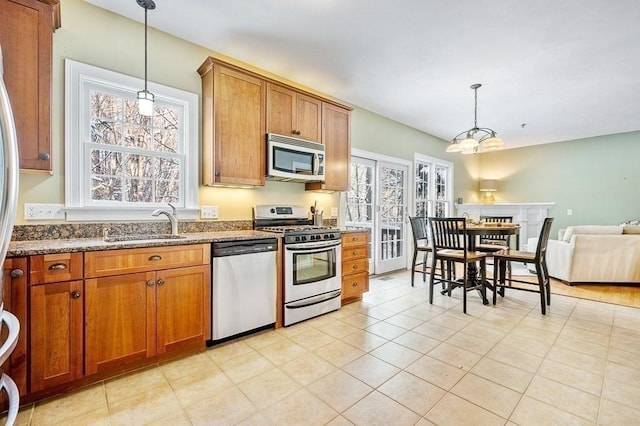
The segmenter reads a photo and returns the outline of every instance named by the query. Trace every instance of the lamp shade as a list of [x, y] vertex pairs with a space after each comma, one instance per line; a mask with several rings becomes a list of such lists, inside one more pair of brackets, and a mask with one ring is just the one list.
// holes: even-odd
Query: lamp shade
[[479, 191], [484, 192], [494, 192], [498, 190], [498, 181], [495, 179], [481, 179], [479, 182]]

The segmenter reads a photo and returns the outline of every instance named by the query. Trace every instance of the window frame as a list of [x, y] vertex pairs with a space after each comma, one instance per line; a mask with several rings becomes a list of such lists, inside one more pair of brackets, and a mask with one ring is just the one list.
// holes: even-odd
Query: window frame
[[[454, 177], [454, 163], [434, 157], [418, 153], [414, 153], [413, 190], [413, 214], [418, 216], [418, 202], [427, 202], [427, 209], [426, 216], [431, 217], [435, 215], [434, 211], [436, 202], [442, 202], [446, 203], [446, 211], [445, 216], [452, 216], [453, 209]], [[429, 196], [425, 199], [417, 197], [417, 179], [418, 163], [429, 164], [429, 177], [428, 186]], [[435, 174], [438, 167], [447, 169], [447, 173], [446, 192], [448, 196], [446, 200], [436, 200], [436, 179]]]
[[[118, 92], [121, 96], [136, 99], [137, 91], [144, 86], [144, 80], [65, 58], [65, 212], [68, 221], [87, 221], [106, 220], [110, 221], [131, 220], [156, 220], [150, 213], [160, 207], [166, 207], [166, 203], [141, 203], [103, 202], [90, 204], [91, 168], [88, 158], [91, 147], [90, 130], [89, 91], [101, 88], [113, 92]], [[198, 198], [199, 183], [198, 174], [198, 154], [199, 150], [198, 137], [198, 126], [199, 106], [197, 94], [151, 82], [148, 83], [149, 90], [155, 94], [157, 103], [166, 103], [182, 109], [182, 117], [178, 120], [184, 125], [179, 131], [183, 162], [180, 185], [182, 200], [176, 205], [179, 219], [197, 219], [199, 213]]]

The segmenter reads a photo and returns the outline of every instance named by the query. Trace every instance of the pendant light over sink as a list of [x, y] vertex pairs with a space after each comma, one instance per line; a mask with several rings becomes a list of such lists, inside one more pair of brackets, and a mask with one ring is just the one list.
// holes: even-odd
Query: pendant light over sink
[[500, 138], [496, 137], [496, 132], [489, 128], [479, 128], [477, 124], [477, 91], [481, 86], [481, 84], [474, 84], [469, 87], [474, 91], [475, 102], [474, 105], [474, 125], [471, 129], [463, 131], [454, 137], [445, 152], [459, 152], [463, 154], [473, 154], [479, 152], [484, 152], [498, 150], [503, 148], [504, 143]]
[[136, 0], [138, 5], [145, 9], [145, 23], [144, 28], [145, 32], [144, 45], [144, 90], [137, 92], [138, 106], [140, 115], [151, 116], [153, 112], [153, 108], [155, 95], [147, 90], [147, 14], [148, 10], [154, 10], [156, 6], [153, 0]]

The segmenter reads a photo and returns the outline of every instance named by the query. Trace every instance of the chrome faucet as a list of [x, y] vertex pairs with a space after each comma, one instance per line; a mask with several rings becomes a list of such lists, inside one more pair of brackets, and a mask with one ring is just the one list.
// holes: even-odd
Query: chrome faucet
[[167, 209], [161, 208], [157, 209], [152, 212], [152, 216], [156, 217], [162, 214], [166, 215], [170, 221], [171, 227], [171, 235], [178, 236], [178, 222], [176, 208], [170, 203], [167, 204], [171, 207], [171, 212]]
[[461, 216], [462, 217], [466, 219], [469, 219], [469, 214], [467, 212], [463, 212]]

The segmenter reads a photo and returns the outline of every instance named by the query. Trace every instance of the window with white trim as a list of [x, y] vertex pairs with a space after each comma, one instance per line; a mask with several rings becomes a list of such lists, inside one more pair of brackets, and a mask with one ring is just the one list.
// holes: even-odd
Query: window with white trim
[[451, 215], [453, 187], [453, 163], [428, 156], [416, 153], [414, 161], [415, 179], [415, 216], [440, 217], [447, 217]]
[[172, 203], [178, 209], [181, 218], [195, 218], [197, 213], [198, 178], [197, 95], [151, 82], [148, 89], [156, 95], [153, 113], [150, 117], [139, 115], [136, 94], [144, 82], [139, 79], [66, 59], [66, 98], [65, 103], [66, 125], [65, 133], [66, 211], [68, 220], [103, 220], [150, 219], [150, 210]]

